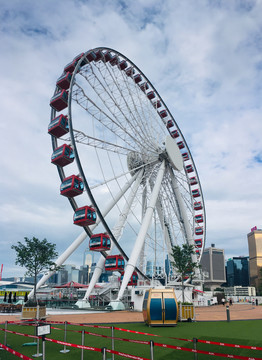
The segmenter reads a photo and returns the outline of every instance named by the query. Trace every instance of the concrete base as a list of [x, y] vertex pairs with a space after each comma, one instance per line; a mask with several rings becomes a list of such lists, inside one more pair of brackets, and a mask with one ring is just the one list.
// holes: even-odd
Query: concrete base
[[124, 305], [121, 301], [119, 301], [115, 300], [117, 301], [112, 301], [107, 305], [106, 309], [114, 311], [125, 310], [125, 306]]
[[87, 300], [79, 300], [74, 304], [80, 309], [87, 309], [91, 307], [89, 301]]

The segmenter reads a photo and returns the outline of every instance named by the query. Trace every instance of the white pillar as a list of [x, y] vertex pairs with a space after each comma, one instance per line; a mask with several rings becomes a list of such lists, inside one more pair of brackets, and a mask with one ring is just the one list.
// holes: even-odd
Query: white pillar
[[[86, 238], [88, 236], [84, 230], [74, 241], [64, 252], [64, 253], [60, 255], [56, 261], [56, 266], [61, 266], [67, 259], [82, 243]], [[124, 186], [114, 199], [113, 198], [102, 214], [104, 218], [112, 209], [115, 205], [121, 198], [124, 194], [130, 187], [137, 177], [139, 173], [136, 173]], [[41, 278], [37, 284], [36, 289], [37, 289], [47, 281], [55, 272], [55, 270], [50, 270], [49, 272], [45, 273], [43, 277]], [[91, 231], [92, 231], [97, 227], [100, 222], [100, 220], [98, 217], [96, 224], [90, 226]], [[33, 290], [29, 293], [28, 298], [30, 298], [33, 296], [34, 290]]]
[[150, 201], [146, 210], [143, 221], [131, 254], [128, 262], [125, 268], [125, 272], [121, 286], [118, 296], [117, 301], [120, 301], [123, 296], [125, 288], [126, 288], [131, 277], [137, 262], [138, 258], [143, 246], [148, 229], [152, 220], [154, 209], [160, 190], [162, 181], [165, 171], [165, 161], [163, 161], [159, 169], [154, 187], [152, 192]]
[[[143, 173], [143, 170], [140, 170], [139, 174], [134, 185], [131, 189], [130, 193], [124, 207], [123, 212], [119, 214], [119, 219], [112, 232], [116, 240], [119, 241], [123, 232], [123, 229], [126, 223], [127, 217], [130, 211], [133, 202], [137, 192], [139, 185], [140, 185]], [[83, 299], [83, 300], [87, 300], [89, 297], [94, 287], [102, 273], [104, 269], [105, 260], [106, 260], [103, 255], [101, 255], [95, 269], [88, 288]], [[112, 243], [110, 251], [107, 252], [108, 255], [110, 255], [114, 247], [114, 243]]]

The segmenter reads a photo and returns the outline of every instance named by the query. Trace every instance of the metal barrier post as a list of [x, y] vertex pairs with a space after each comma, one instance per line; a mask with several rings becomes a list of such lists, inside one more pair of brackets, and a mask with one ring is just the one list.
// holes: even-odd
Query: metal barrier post
[[7, 330], [6, 332], [7, 328], [8, 321], [5, 321], [5, 330], [4, 341], [4, 345], [7, 346]]
[[102, 355], [102, 360], [106, 360], [106, 349], [108, 348], [104, 347], [101, 349]]
[[230, 322], [230, 314], [229, 307], [227, 304], [226, 308], [227, 320], [227, 322]]
[[34, 357], [41, 357], [42, 355], [42, 353], [39, 353], [39, 341], [40, 341], [38, 336], [37, 340], [37, 344], [36, 342], [37, 346], [37, 350], [36, 354], [32, 355]]
[[[193, 338], [193, 349], [196, 350], [197, 350], [197, 345], [198, 339], [197, 338]], [[198, 354], [196, 353], [194, 353], [194, 360], [197, 360], [198, 358]]]
[[[83, 329], [81, 333], [82, 334], [81, 339], [81, 345], [84, 346], [84, 340], [85, 332]], [[84, 350], [82, 347], [81, 352], [81, 360], [84, 360]]]
[[[64, 335], [64, 342], [66, 342], [67, 334], [67, 321], [65, 321], [65, 325], [64, 330], [65, 328]], [[64, 345], [64, 349], [59, 351], [62, 353], [66, 353], [70, 351], [69, 349], [66, 349], [66, 345]]]
[[45, 360], [45, 335], [43, 335], [42, 338], [42, 353], [43, 355], [42, 359]]
[[153, 360], [154, 358], [154, 341], [150, 340], [150, 359]]
[[[114, 326], [112, 326], [111, 331], [112, 342], [111, 343], [112, 350], [116, 350], [114, 348]], [[112, 360], [114, 360], [114, 355], [112, 352]]]

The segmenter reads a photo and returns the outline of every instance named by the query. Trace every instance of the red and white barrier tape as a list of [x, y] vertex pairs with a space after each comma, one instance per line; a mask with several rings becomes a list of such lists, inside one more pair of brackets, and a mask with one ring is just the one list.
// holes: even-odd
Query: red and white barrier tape
[[223, 357], [232, 359], [251, 360], [261, 360], [261, 358], [251, 357], [242, 356], [236, 355], [223, 354], [214, 352], [210, 352], [201, 350], [198, 350], [187, 348], [176, 346], [158, 343], [154, 343], [155, 346], [164, 347], [164, 348], [168, 348], [190, 352], [208, 355], [220, 357]]
[[5, 350], [16, 356], [17, 356], [22, 359], [25, 360], [33, 360], [33, 359], [16, 351], [0, 343], [0, 347], [1, 347]]

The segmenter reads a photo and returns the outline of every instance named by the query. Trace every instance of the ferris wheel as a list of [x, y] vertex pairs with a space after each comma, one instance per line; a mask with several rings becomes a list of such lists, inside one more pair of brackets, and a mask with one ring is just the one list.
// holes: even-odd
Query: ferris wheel
[[206, 227], [204, 199], [198, 174], [191, 152], [177, 123], [158, 92], [143, 72], [124, 55], [112, 49], [99, 47], [78, 55], [63, 70], [62, 75], [58, 78], [54, 94], [50, 101], [51, 111], [51, 119], [48, 130], [52, 138], [52, 163], [56, 165], [61, 180], [60, 193], [68, 198], [74, 212], [73, 223], [83, 228], [83, 232], [58, 260], [58, 266], [88, 237], [90, 241], [90, 250], [100, 251], [101, 255], [93, 275], [85, 299], [89, 297], [91, 291], [104, 269], [121, 273], [122, 277], [118, 300], [122, 298], [125, 288], [129, 285], [135, 284], [137, 277], [177, 276], [167, 267], [173, 245], [191, 244], [195, 247], [194, 261], [199, 262], [205, 245]]

